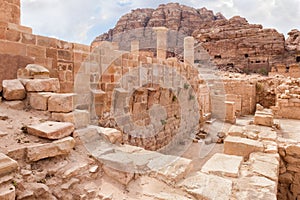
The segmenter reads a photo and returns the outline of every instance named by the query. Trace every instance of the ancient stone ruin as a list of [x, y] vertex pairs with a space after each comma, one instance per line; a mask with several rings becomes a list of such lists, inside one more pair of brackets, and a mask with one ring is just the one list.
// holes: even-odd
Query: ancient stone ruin
[[[0, 0], [0, 184], [0, 200], [46, 199], [53, 200], [93, 199], [106, 200], [135, 199], [164, 200], [228, 199], [233, 200], [264, 199], [271, 200], [300, 199], [300, 116], [299, 31], [292, 29], [287, 40], [275, 30], [264, 29], [259, 25], [251, 25], [243, 18], [237, 17], [227, 20], [220, 13], [216, 15], [204, 8], [198, 10], [177, 4], [162, 5], [155, 11], [151, 9], [139, 9], [121, 18], [116, 27], [107, 34], [99, 38], [90, 46], [32, 34], [31, 28], [20, 25], [20, 0]], [[268, 76], [230, 72], [235, 66], [250, 73], [264, 69]], [[137, 23], [131, 18], [137, 18], [143, 13], [141, 22]]]

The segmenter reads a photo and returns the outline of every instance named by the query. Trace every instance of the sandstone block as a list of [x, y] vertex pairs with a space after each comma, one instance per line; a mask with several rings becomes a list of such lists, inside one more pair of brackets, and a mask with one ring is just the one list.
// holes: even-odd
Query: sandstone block
[[11, 109], [19, 110], [23, 110], [25, 107], [25, 103], [22, 101], [17, 100], [15, 101], [6, 101], [3, 103], [7, 105], [7, 107], [9, 107]]
[[0, 176], [2, 176], [6, 174], [10, 173], [14, 171], [18, 168], [18, 166], [17, 162], [12, 159], [4, 154], [0, 153]]
[[288, 145], [286, 148], [286, 154], [288, 155], [300, 157], [300, 145], [298, 144], [294, 145]]
[[24, 68], [26, 69], [19, 69], [17, 73], [18, 80], [19, 79], [49, 79], [49, 70], [46, 68], [40, 65], [34, 64], [29, 64]]
[[26, 94], [25, 89], [21, 82], [18, 80], [4, 80], [2, 84], [3, 90], [3, 97], [7, 100], [21, 100], [25, 98]]
[[48, 111], [53, 112], [61, 112], [65, 113], [70, 112], [74, 110], [74, 98], [75, 94], [71, 93], [67, 93], [69, 94], [57, 94], [51, 95], [51, 96], [48, 101]]
[[45, 158], [54, 157], [60, 155], [64, 155], [69, 153], [75, 145], [75, 140], [71, 137], [67, 137], [47, 144], [40, 144], [34, 145], [27, 147], [27, 152], [26, 156], [28, 161], [37, 161]]
[[38, 110], [46, 111], [48, 108], [48, 101], [49, 97], [54, 93], [43, 92], [41, 93], [28, 93], [29, 103], [32, 108]]
[[27, 128], [28, 133], [34, 135], [45, 138], [50, 139], [60, 139], [64, 137], [68, 136], [72, 134], [74, 130], [74, 126], [72, 123], [66, 122], [58, 122], [48, 121], [43, 123], [29, 126]]
[[254, 118], [254, 124], [259, 125], [267, 126], [272, 127], [274, 124], [273, 118], [273, 114], [269, 111], [266, 109], [263, 111], [256, 111]]
[[187, 178], [178, 184], [179, 187], [196, 197], [198, 199], [206, 199], [221, 200], [230, 199], [232, 192], [232, 181], [218, 176], [205, 174], [206, 173], [197, 172], [196, 175]]
[[99, 127], [101, 128], [97, 130], [101, 133], [99, 134], [101, 134], [109, 141], [114, 144], [114, 143], [119, 142], [121, 142], [122, 138], [122, 134], [121, 131], [117, 130], [118, 129], [109, 128], [105, 128]]
[[124, 185], [128, 185], [128, 184], [134, 177], [134, 173], [127, 172], [116, 170], [118, 169], [114, 169], [105, 165], [103, 165], [103, 167], [102, 167], [104, 172], [110, 177], [114, 179]]
[[3, 200], [15, 200], [16, 195], [15, 192], [15, 187], [12, 185], [6, 185], [1, 187], [0, 188], [0, 199]]
[[240, 167], [243, 161], [243, 157], [239, 156], [229, 155], [224, 154], [216, 153], [204, 164], [201, 171], [205, 173], [213, 174], [221, 176], [235, 177], [235, 178], [239, 177], [239, 175]]
[[245, 157], [243, 158], [247, 160], [251, 152], [261, 152], [265, 149], [264, 148], [262, 143], [258, 141], [245, 138], [236, 137], [232, 136], [228, 136], [224, 141], [224, 152], [225, 154], [241, 156]]
[[60, 84], [58, 79], [56, 78], [50, 78], [48, 79], [35, 79], [23, 81], [25, 84], [25, 88], [27, 92], [59, 92], [60, 88]]
[[52, 112], [51, 115], [51, 119], [55, 121], [64, 122], [69, 122], [74, 124], [76, 129], [81, 128], [87, 127], [89, 125], [90, 119], [90, 115], [88, 111], [82, 110], [74, 110], [73, 112], [67, 113], [60, 113]]

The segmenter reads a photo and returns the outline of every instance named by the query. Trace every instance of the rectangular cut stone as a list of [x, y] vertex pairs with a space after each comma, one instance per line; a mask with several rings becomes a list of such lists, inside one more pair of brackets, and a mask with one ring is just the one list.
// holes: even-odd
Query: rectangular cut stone
[[75, 145], [75, 140], [71, 137], [67, 137], [62, 139], [52, 142], [53, 143], [41, 144], [34, 145], [27, 147], [27, 152], [26, 156], [28, 161], [37, 161], [45, 158], [54, 157], [56, 156], [68, 154], [72, 149]]
[[241, 156], [245, 157], [243, 158], [247, 160], [251, 152], [263, 152], [264, 148], [262, 143], [261, 142], [245, 138], [231, 136], [227, 136], [227, 137], [224, 141], [224, 152], [225, 154]]
[[46, 111], [48, 108], [48, 101], [49, 97], [54, 93], [42, 92], [40, 93], [28, 93], [29, 101], [29, 105], [30, 103], [31, 108], [38, 110]]
[[224, 200], [231, 199], [232, 190], [232, 186], [233, 184], [231, 180], [223, 178], [218, 176], [206, 174], [205, 173], [197, 172], [196, 174], [187, 178], [178, 184], [178, 186], [198, 199], [209, 200], [207, 199], [216, 200]]
[[76, 129], [79, 128], [83, 128], [88, 126], [90, 121], [90, 115], [88, 111], [84, 110], [74, 110], [73, 112], [67, 113], [60, 113], [52, 112], [51, 115], [51, 119], [55, 121], [64, 122], [69, 122], [74, 124]]
[[235, 107], [235, 103], [230, 101], [225, 101], [226, 112], [225, 119], [226, 122], [234, 124], [236, 123], [236, 118], [235, 109], [236, 111]]
[[122, 132], [116, 129], [111, 128], [107, 128], [99, 127], [98, 131], [109, 141], [112, 143], [121, 142], [122, 138]]
[[48, 121], [43, 123], [29, 126], [27, 128], [28, 133], [34, 135], [45, 138], [50, 139], [59, 139], [68, 136], [72, 134], [74, 130], [74, 126], [72, 123], [68, 122], [58, 122]]
[[231, 136], [235, 136], [242, 137], [244, 132], [246, 131], [242, 128], [244, 127], [233, 125], [232, 125], [229, 130], [227, 135]]
[[253, 163], [251, 164], [251, 168], [253, 172], [268, 178], [274, 181], [278, 181], [279, 166], [279, 162], [277, 165], [272, 163], [265, 162], [260, 160], [253, 160]]
[[20, 69], [17, 71], [17, 75], [18, 79], [34, 79], [32, 78], [39, 79], [49, 79], [49, 70], [46, 68], [40, 65], [34, 64], [28, 64], [25, 69]]
[[168, 183], [177, 183], [177, 182], [188, 174], [192, 168], [192, 161], [188, 159], [183, 158], [169, 155], [164, 155], [166, 156], [161, 156], [156, 158], [152, 160], [148, 163], [147, 167], [149, 167], [151, 171], [151, 174], [156, 178], [158, 178]]
[[59, 92], [60, 90], [60, 84], [58, 79], [56, 78], [50, 78], [48, 79], [32, 79], [24, 81], [25, 85], [25, 88], [27, 92]]
[[2, 153], [0, 153], [0, 176], [1, 176], [5, 175], [14, 171], [18, 168], [18, 163], [14, 160]]
[[273, 116], [274, 115], [266, 114], [255, 114], [254, 119], [254, 124], [259, 125], [267, 126], [272, 127], [274, 125]]
[[219, 153], [215, 153], [204, 165], [201, 171], [207, 173], [223, 176], [234, 177], [236, 178], [240, 176], [239, 175], [240, 167], [243, 161], [243, 157], [239, 156], [229, 155]]
[[3, 80], [3, 85], [2, 83], [3, 91], [3, 97], [7, 100], [21, 100], [25, 98], [26, 94], [25, 89], [21, 82], [18, 80]]
[[64, 94], [57, 94], [51, 95], [51, 96], [48, 101], [48, 111], [53, 112], [65, 112], [63, 113], [72, 112], [74, 109], [74, 98], [75, 94], [71, 93], [68, 93]]

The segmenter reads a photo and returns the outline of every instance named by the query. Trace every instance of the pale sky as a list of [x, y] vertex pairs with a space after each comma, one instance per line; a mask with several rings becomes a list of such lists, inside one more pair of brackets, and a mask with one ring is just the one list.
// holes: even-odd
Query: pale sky
[[266, 28], [275, 28], [281, 33], [285, 35], [292, 29], [296, 29], [300, 30], [300, 0], [183, 0], [179, 1], [159, 0], [68, 0], [21, 0], [21, 19], [22, 25], [32, 27], [34, 35], [35, 34], [53, 37], [72, 42], [90, 44], [95, 37], [105, 32], [114, 27], [119, 18], [124, 14], [129, 12], [133, 9], [140, 8], [156, 8], [160, 4], [165, 4], [169, 2], [175, 2], [197, 8], [205, 7], [214, 11], [214, 13], [220, 12], [228, 19], [234, 16], [239, 15], [246, 18], [249, 23], [261, 24]]

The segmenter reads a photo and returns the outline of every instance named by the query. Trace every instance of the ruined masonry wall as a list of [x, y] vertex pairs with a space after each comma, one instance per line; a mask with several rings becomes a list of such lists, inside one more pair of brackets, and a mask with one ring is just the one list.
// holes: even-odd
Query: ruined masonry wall
[[4, 79], [13, 79], [17, 77], [17, 70], [20, 68], [24, 68], [27, 64], [32, 63], [43, 65], [50, 70], [50, 76], [52, 77], [59, 78], [61, 87], [61, 92], [73, 92], [74, 75], [79, 69], [81, 64], [87, 57], [90, 51], [90, 46], [68, 42], [52, 38], [32, 34], [32, 30], [31, 28], [20, 25], [20, 0], [0, 0], [0, 88]]

